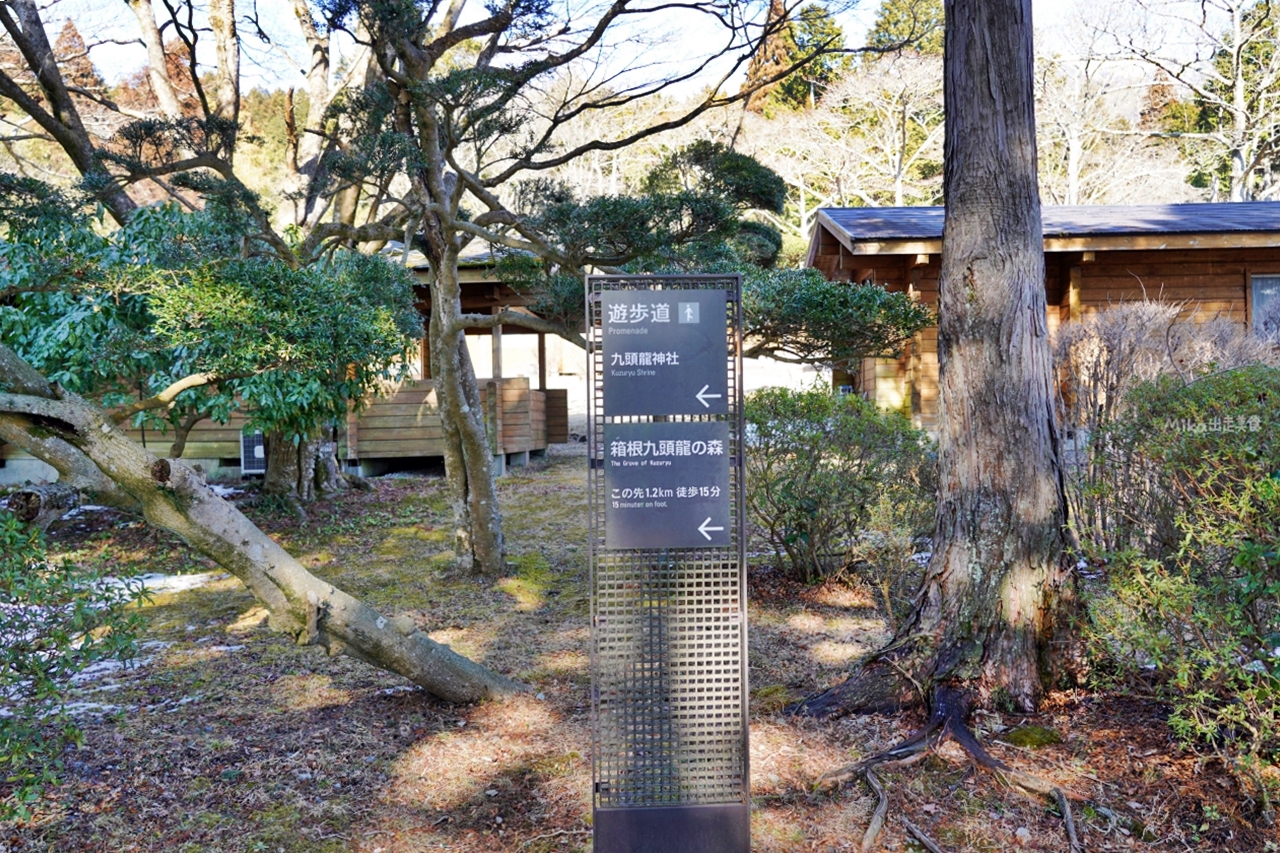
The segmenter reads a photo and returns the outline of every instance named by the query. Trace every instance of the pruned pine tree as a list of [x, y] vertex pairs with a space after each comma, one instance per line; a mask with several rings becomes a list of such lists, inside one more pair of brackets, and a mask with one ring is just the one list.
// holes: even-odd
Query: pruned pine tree
[[[521, 208], [519, 187], [565, 164], [598, 151], [617, 151], [694, 121], [711, 110], [742, 102], [817, 58], [843, 51], [831, 41], [815, 44], [730, 94], [725, 84], [785, 27], [794, 9], [780, 0], [771, 11], [749, 2], [682, 5], [682, 28], [701, 20], [706, 35], [700, 53], [634, 70], [596, 61], [636, 37], [635, 21], [644, 20], [656, 31], [665, 24], [658, 7], [617, 0], [600, 7], [590, 19], [578, 20], [544, 2], [511, 2], [489, 6], [484, 14], [463, 24], [464, 0], [445, 6], [387, 2], [363, 3], [331, 0], [323, 6], [329, 26], [367, 35], [380, 73], [367, 96], [383, 110], [379, 134], [356, 136], [377, 146], [351, 145], [352, 156], [371, 163], [388, 151], [398, 152], [409, 185], [401, 197], [429, 263], [432, 312], [429, 332], [432, 370], [445, 422], [446, 460], [454, 501], [459, 559], [481, 571], [496, 572], [504, 566], [501, 523], [474, 373], [463, 345], [464, 330], [509, 324], [562, 333], [563, 326], [511, 311], [481, 316], [462, 312], [456, 258], [474, 240], [537, 256], [571, 279], [590, 269], [613, 270], [645, 253], [645, 245], [718, 229], [703, 202], [687, 195], [669, 198], [643, 212], [622, 213], [632, 202], [616, 197], [611, 203], [619, 215], [596, 217], [584, 232], [557, 234], [539, 226]], [[677, 85], [695, 77], [708, 82], [702, 93], [639, 125], [631, 124], [570, 145], [562, 143], [560, 131], [582, 117], [661, 100]]]

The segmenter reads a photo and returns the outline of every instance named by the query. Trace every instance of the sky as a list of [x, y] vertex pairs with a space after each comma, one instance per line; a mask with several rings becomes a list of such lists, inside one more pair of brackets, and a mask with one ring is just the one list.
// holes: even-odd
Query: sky
[[[293, 18], [292, 5], [286, 0], [241, 0], [240, 16], [255, 13], [273, 44], [262, 43], [253, 33], [250, 25], [240, 24], [243, 45], [242, 76], [246, 89], [257, 87], [273, 89], [300, 85], [299, 58], [305, 56], [305, 49]], [[142, 68], [146, 56], [140, 45], [114, 43], [136, 39], [136, 23], [119, 0], [57, 0], [46, 19], [54, 36], [62, 18], [72, 17], [86, 42], [91, 43], [91, 56], [99, 72], [110, 85]], [[1034, 18], [1041, 43], [1053, 44], [1055, 34], [1063, 33], [1063, 26], [1077, 6], [1054, 0], [1033, 0]], [[874, 21], [878, 3], [874, 1], [864, 3], [842, 21], [848, 44], [861, 44]], [[673, 56], [686, 57], [699, 40], [696, 32], [685, 32], [683, 39], [676, 28], [667, 30], [663, 39], [655, 39]], [[352, 45], [337, 43], [338, 55], [354, 51]], [[476, 9], [483, 4], [471, 3]]]

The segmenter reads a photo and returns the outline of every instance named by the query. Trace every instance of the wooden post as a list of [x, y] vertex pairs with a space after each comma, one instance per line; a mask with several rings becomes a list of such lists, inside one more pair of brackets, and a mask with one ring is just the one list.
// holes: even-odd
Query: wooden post
[[420, 356], [421, 378], [427, 380], [432, 378], [431, 369], [430, 348], [428, 339], [425, 335], [420, 342]]
[[1068, 319], [1073, 322], [1081, 319], [1081, 292], [1082, 271], [1080, 266], [1072, 266], [1069, 271], [1068, 302]]
[[[502, 328], [500, 324], [492, 328], [492, 378], [497, 379], [501, 379], [503, 375], [502, 366]], [[498, 309], [505, 310], [505, 307]]]
[[547, 386], [547, 382], [546, 378], [547, 374], [546, 363], [547, 359], [546, 348], [546, 336], [544, 332], [539, 332], [537, 338], [538, 387], [538, 391], [545, 391]]
[[349, 409], [346, 419], [347, 435], [347, 461], [359, 460], [359, 423], [358, 418], [354, 411]]
[[502, 384], [497, 381], [486, 382], [486, 397], [485, 404], [488, 426], [490, 431], [489, 438], [491, 450], [495, 456], [503, 453], [502, 434]]

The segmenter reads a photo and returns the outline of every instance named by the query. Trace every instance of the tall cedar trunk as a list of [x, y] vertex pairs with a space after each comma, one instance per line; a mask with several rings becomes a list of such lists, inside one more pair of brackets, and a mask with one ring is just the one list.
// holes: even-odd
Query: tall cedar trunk
[[520, 692], [523, 688], [433, 641], [408, 618], [388, 618], [338, 588], [314, 576], [231, 505], [214, 494], [199, 475], [178, 460], [158, 459], [111, 424], [105, 411], [51, 385], [0, 344], [0, 384], [15, 393], [0, 393], [0, 439], [18, 446], [58, 469], [63, 481], [107, 504], [143, 514], [151, 523], [174, 534], [239, 578], [269, 611], [272, 627], [293, 636], [301, 644], [317, 644], [333, 654], [347, 654], [409, 678], [443, 700], [465, 702]]
[[1033, 709], [1066, 661], [1063, 640], [1072, 602], [1064, 558], [1066, 505], [1063, 491], [1046, 316], [1044, 267], [1036, 167], [1030, 0], [946, 0], [945, 98], [947, 112], [944, 185], [946, 212], [938, 309], [940, 378], [939, 491], [932, 557], [914, 609], [888, 647], [870, 658], [853, 678], [801, 704], [799, 711], [820, 715], [895, 708], [920, 700], [916, 686], [953, 689], [972, 693], [979, 702]]
[[949, 0], [946, 4], [944, 197], [946, 206], [939, 297], [940, 422], [939, 427], [939, 496], [932, 558], [909, 630], [933, 638], [937, 652], [930, 675], [933, 683], [963, 683], [984, 700], [1002, 699], [1025, 710], [1033, 709], [1052, 680], [1068, 575], [1063, 557], [1066, 513], [1047, 326], [1042, 231], [1036, 167], [1031, 0]]
[[506, 567], [501, 518], [493, 472], [493, 457], [485, 427], [477, 383], [462, 331], [450, 331], [451, 325], [460, 312], [460, 289], [457, 279], [457, 250], [448, 249], [439, 264], [433, 265], [432, 289], [432, 312], [429, 329], [433, 377], [441, 415], [445, 448], [446, 471], [454, 514], [455, 544], [459, 565], [486, 574], [497, 574]]

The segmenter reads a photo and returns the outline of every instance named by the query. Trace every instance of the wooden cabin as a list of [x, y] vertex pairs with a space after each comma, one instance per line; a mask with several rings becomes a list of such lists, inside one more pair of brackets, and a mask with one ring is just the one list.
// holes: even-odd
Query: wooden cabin
[[[1280, 202], [1144, 205], [1048, 206], [1042, 210], [1046, 274], [1047, 319], [1050, 330], [1116, 303], [1147, 298], [1186, 303], [1187, 320], [1224, 316], [1249, 325], [1262, 307], [1280, 299]], [[820, 209], [808, 252], [808, 265], [821, 270], [830, 281], [875, 282], [891, 290], [915, 292], [925, 304], [936, 306], [942, 246], [943, 207]], [[865, 395], [883, 407], [908, 412], [917, 426], [933, 429], [938, 415], [937, 329], [922, 331], [899, 359], [866, 359], [858, 371], [837, 372], [834, 383]]]

